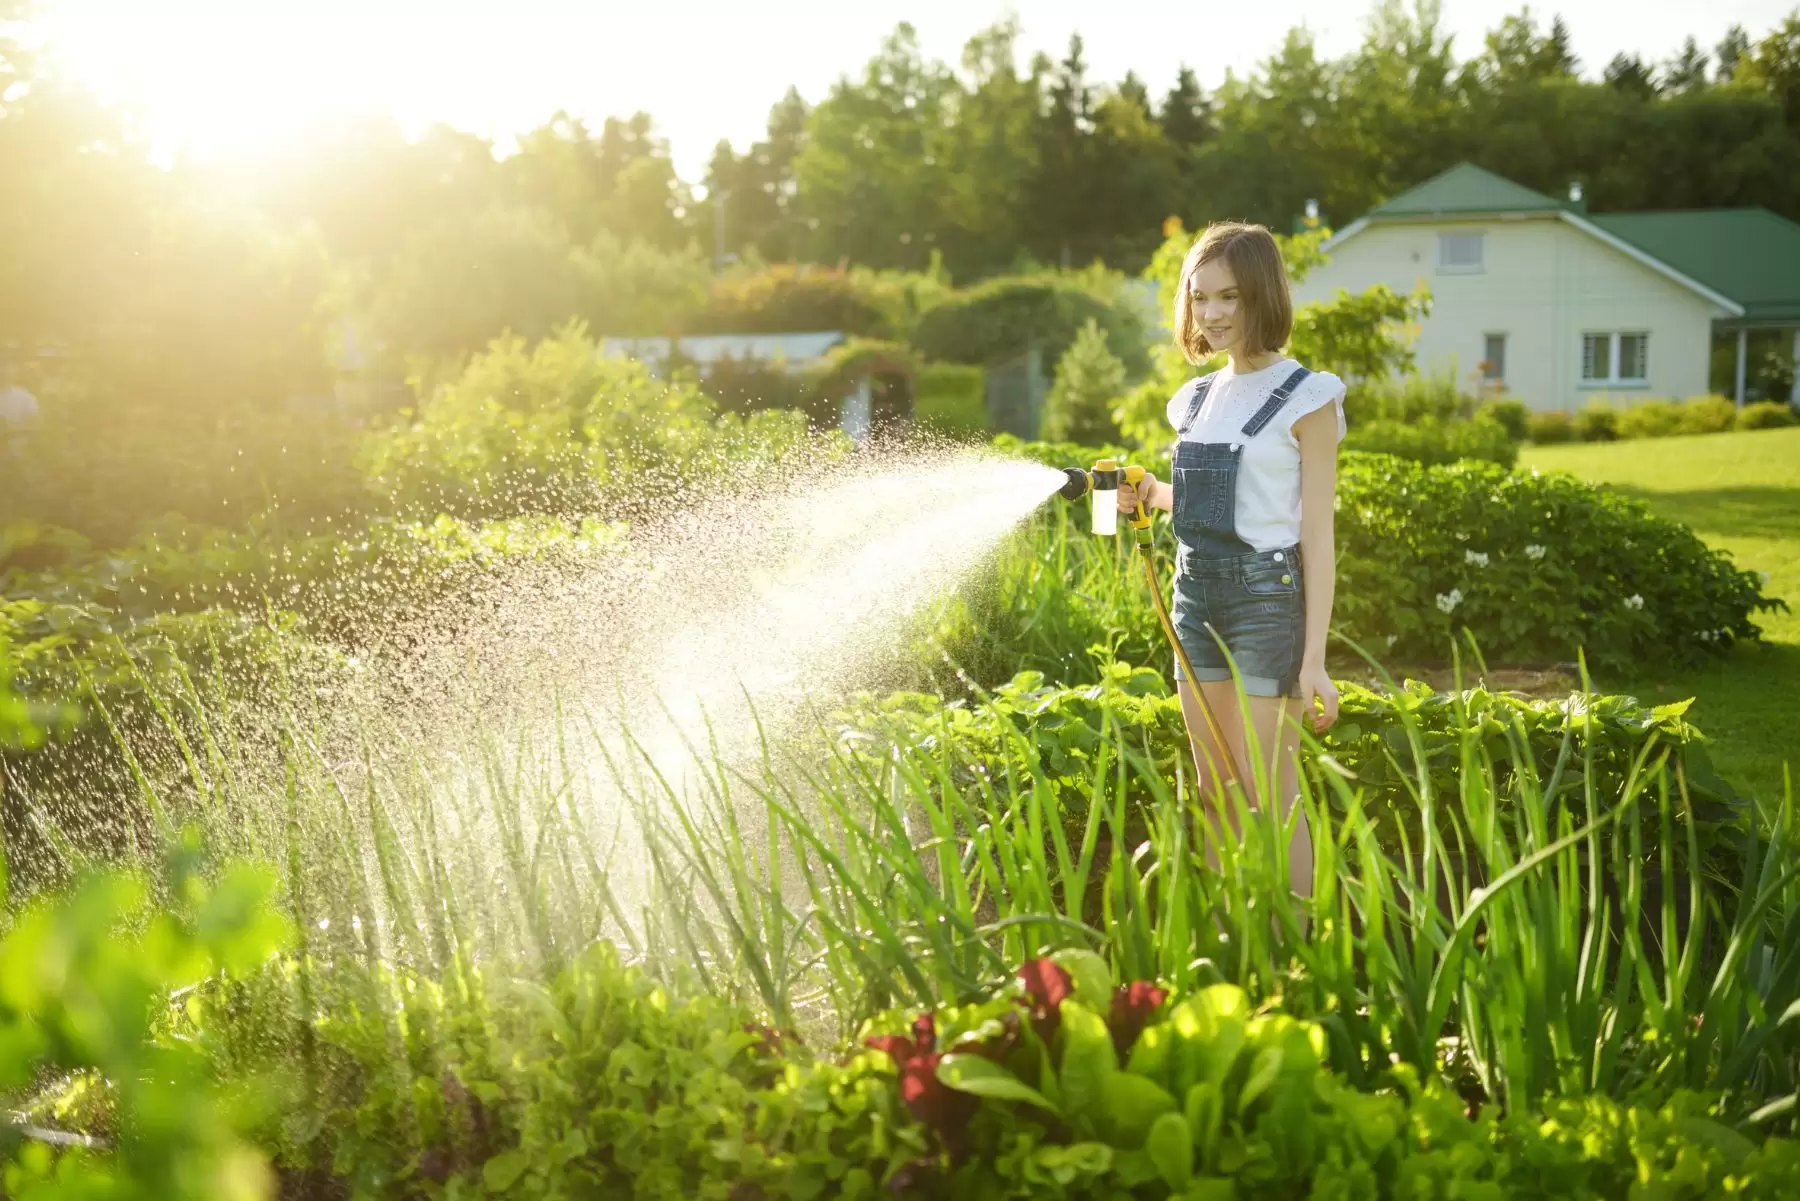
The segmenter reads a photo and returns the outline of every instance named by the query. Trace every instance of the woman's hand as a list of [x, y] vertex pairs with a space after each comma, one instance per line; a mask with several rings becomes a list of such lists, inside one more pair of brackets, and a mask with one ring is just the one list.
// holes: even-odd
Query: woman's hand
[[1310, 718], [1313, 733], [1322, 733], [1337, 721], [1339, 714], [1339, 693], [1323, 664], [1302, 665], [1298, 680], [1298, 690], [1302, 713]]

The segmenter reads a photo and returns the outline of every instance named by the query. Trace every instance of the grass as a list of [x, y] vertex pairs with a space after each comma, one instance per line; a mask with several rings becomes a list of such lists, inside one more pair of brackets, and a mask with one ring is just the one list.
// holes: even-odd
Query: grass
[[1712, 546], [1729, 552], [1741, 568], [1768, 573], [1767, 594], [1785, 599], [1794, 611], [1760, 616], [1768, 646], [1741, 647], [1718, 664], [1680, 670], [1649, 663], [1621, 678], [1596, 681], [1603, 690], [1632, 692], [1657, 702], [1689, 696], [1698, 698], [1690, 716], [1715, 742], [1718, 764], [1761, 797], [1780, 796], [1786, 769], [1800, 766], [1800, 428], [1610, 443], [1526, 448], [1519, 465], [1546, 471], [1564, 471], [1645, 501], [1657, 514], [1688, 524]]

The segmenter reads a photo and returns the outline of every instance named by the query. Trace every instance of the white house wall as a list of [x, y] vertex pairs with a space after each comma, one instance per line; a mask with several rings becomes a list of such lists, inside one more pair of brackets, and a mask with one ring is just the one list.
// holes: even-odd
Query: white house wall
[[[1726, 311], [1682, 284], [1558, 218], [1370, 225], [1333, 249], [1331, 259], [1294, 288], [1297, 304], [1329, 299], [1342, 289], [1356, 294], [1380, 282], [1405, 292], [1424, 281], [1434, 301], [1415, 344], [1420, 367], [1431, 372], [1453, 366], [1464, 384], [1472, 386], [1489, 334], [1506, 334], [1506, 391], [1537, 409], [1579, 409], [1597, 395], [1624, 402], [1652, 397], [1684, 398], [1707, 392], [1712, 320]], [[1648, 381], [1639, 388], [1595, 387], [1581, 382], [1582, 334], [1592, 332], [1648, 332]], [[1474, 273], [1439, 272], [1439, 232], [1484, 232], [1484, 269]]]

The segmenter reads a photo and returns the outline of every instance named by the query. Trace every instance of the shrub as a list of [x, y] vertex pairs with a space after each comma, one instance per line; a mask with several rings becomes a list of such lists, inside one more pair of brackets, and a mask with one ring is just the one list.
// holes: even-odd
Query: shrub
[[1408, 657], [1439, 658], [1452, 637], [1467, 629], [1487, 654], [1508, 662], [1568, 661], [1580, 647], [1594, 663], [1619, 666], [1652, 657], [1691, 662], [1758, 635], [1754, 612], [1785, 606], [1762, 595], [1758, 575], [1734, 568], [1727, 554], [1713, 550], [1685, 526], [1657, 517], [1643, 504], [1565, 476], [1511, 473], [1481, 463], [1429, 468], [1385, 457], [1347, 457], [1340, 472], [1338, 619], [1352, 636], [1379, 652]]
[[1742, 430], [1753, 430], [1790, 427], [1800, 423], [1800, 417], [1790, 405], [1779, 402], [1769, 401], [1746, 405], [1735, 415], [1735, 428]]
[[1047, 397], [1043, 432], [1046, 440], [1091, 443], [1116, 439], [1119, 433], [1112, 416], [1113, 404], [1124, 394], [1126, 383], [1124, 364], [1109, 349], [1105, 335], [1097, 321], [1091, 318], [1056, 367], [1054, 382]]
[[1689, 399], [1679, 407], [1678, 414], [1681, 432], [1687, 434], [1706, 434], [1726, 432], [1734, 428], [1738, 410], [1731, 400], [1720, 396], [1706, 396]]
[[1347, 419], [1352, 427], [1365, 421], [1382, 420], [1411, 424], [1427, 420], [1443, 422], [1471, 416], [1477, 407], [1477, 398], [1462, 389], [1453, 371], [1447, 369], [1433, 374], [1414, 373], [1363, 382], [1346, 396]]
[[0, 1075], [8, 1091], [42, 1080], [60, 1080], [77, 1101], [82, 1087], [105, 1088], [107, 1125], [94, 1142], [45, 1126], [71, 1106], [30, 1106], [12, 1121], [0, 1149], [6, 1196], [20, 1198], [165, 1198], [171, 1201], [262, 1201], [275, 1184], [263, 1158], [239, 1136], [246, 1119], [276, 1099], [254, 1081], [215, 1082], [200, 1047], [159, 1030], [171, 1000], [215, 973], [252, 973], [288, 940], [289, 924], [268, 905], [275, 881], [267, 870], [234, 865], [209, 881], [193, 845], [176, 848], [168, 873], [169, 907], [152, 909], [143, 881], [120, 874], [86, 876], [65, 894], [11, 912], [0, 952]]
[[1530, 429], [1533, 413], [1523, 401], [1511, 398], [1489, 400], [1478, 407], [1476, 417], [1485, 416], [1495, 421], [1507, 430], [1509, 436], [1516, 442], [1524, 442], [1530, 435]]
[[1146, 332], [1135, 308], [1125, 303], [1111, 304], [1093, 294], [1091, 287], [1076, 279], [1047, 275], [996, 278], [954, 295], [923, 313], [913, 334], [912, 345], [928, 359], [986, 367], [1019, 357], [1035, 345], [1048, 365], [1058, 362], [1090, 320], [1098, 323], [1113, 354], [1124, 364], [1128, 378], [1140, 377], [1148, 366]]
[[1343, 450], [1388, 454], [1420, 463], [1441, 464], [1467, 459], [1494, 463], [1509, 468], [1517, 461], [1518, 446], [1501, 423], [1487, 418], [1442, 420], [1427, 416], [1408, 422], [1384, 419], [1366, 422], [1351, 429], [1343, 443]]
[[989, 428], [985, 391], [985, 373], [980, 367], [933, 363], [922, 368], [915, 385], [914, 417], [920, 425], [943, 436], [956, 439], [979, 439], [985, 436]]
[[684, 332], [691, 334], [841, 332], [857, 337], [886, 338], [895, 333], [880, 303], [868, 293], [875, 281], [854, 275], [848, 270], [808, 265], [778, 264], [757, 269], [728, 273], [714, 280], [704, 308], [687, 318]]
[[[1612, 436], [1619, 439], [1660, 438], [1686, 432], [1678, 406], [1666, 400], [1647, 400], [1627, 407], [1616, 415]], [[1591, 436], [1588, 440], [1611, 440]]]
[[1553, 410], [1531, 414], [1526, 435], [1533, 444], [1543, 445], [1566, 443], [1575, 439], [1575, 429], [1569, 415], [1561, 411]]
[[661, 382], [640, 362], [601, 357], [581, 326], [572, 325], [532, 347], [516, 337], [497, 341], [452, 383], [420, 399], [417, 408], [366, 439], [360, 452], [370, 487], [401, 511], [446, 512], [459, 517], [499, 518], [528, 514], [582, 514], [621, 509], [653, 477], [663, 489], [687, 483], [738, 458], [761, 459], [774, 448], [797, 445], [804, 437], [804, 418], [789, 412], [758, 412], [746, 420], [713, 420], [713, 406], [688, 378]]
[[1618, 436], [1619, 412], [1603, 400], [1597, 398], [1574, 417], [1573, 429], [1576, 440], [1586, 442], [1602, 442], [1616, 440]]

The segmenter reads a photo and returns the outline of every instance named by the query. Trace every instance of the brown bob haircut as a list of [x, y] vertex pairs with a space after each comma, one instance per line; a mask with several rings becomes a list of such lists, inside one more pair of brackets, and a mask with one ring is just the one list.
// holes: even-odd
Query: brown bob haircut
[[1247, 347], [1254, 353], [1276, 352], [1286, 345], [1292, 333], [1293, 311], [1284, 265], [1273, 237], [1265, 226], [1233, 222], [1209, 224], [1184, 258], [1175, 305], [1174, 320], [1175, 339], [1189, 362], [1198, 365], [1217, 353], [1206, 339], [1193, 311], [1191, 291], [1194, 273], [1204, 264], [1222, 258], [1234, 277], [1240, 294], [1240, 317]]

